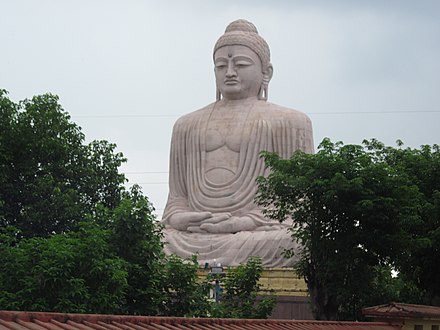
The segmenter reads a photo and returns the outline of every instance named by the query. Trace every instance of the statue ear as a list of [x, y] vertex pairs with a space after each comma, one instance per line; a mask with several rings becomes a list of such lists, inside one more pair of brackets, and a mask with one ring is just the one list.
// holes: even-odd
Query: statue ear
[[273, 75], [273, 67], [271, 63], [269, 63], [267, 67], [266, 66], [266, 70], [263, 73], [264, 77], [268, 83], [270, 81]]
[[258, 97], [261, 100], [265, 100], [265, 102], [268, 98], [268, 85], [272, 77], [273, 73], [273, 68], [271, 64], [269, 63], [263, 73], [263, 81], [261, 86], [260, 89]]

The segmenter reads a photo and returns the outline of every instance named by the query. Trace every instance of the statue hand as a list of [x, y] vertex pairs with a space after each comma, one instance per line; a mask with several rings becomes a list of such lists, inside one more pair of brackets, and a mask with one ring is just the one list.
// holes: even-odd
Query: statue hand
[[235, 233], [243, 231], [271, 231], [285, 229], [289, 227], [284, 224], [272, 223], [262, 224], [255, 221], [249, 216], [232, 216], [217, 222], [211, 221], [211, 218], [203, 221], [199, 228], [202, 232], [217, 233]]
[[281, 224], [277, 224], [275, 225], [271, 225], [259, 226], [259, 227], [254, 230], [256, 231], [269, 231], [280, 230], [284, 229], [287, 230], [288, 226]]
[[231, 213], [227, 212], [223, 213], [213, 213], [211, 217], [201, 221], [201, 224], [208, 223], [218, 223], [224, 221], [232, 217]]
[[168, 222], [171, 227], [178, 230], [183, 231], [187, 231], [188, 227], [199, 226], [202, 221], [208, 219], [212, 217], [212, 212], [183, 212], [181, 213], [176, 213], [170, 216]]
[[242, 231], [253, 231], [257, 228], [257, 224], [250, 217], [246, 216], [239, 217], [237, 216], [231, 216], [230, 218], [226, 219], [221, 222], [214, 223], [208, 220], [203, 222], [200, 226], [201, 229], [207, 232], [212, 233], [234, 233]]
[[200, 223], [192, 222], [190, 223], [187, 229], [187, 231], [195, 233], [204, 233], [208, 232], [206, 230], [202, 228], [203, 224], [213, 224], [220, 223], [230, 218], [232, 214], [228, 213], [215, 213], [210, 215], [212, 216], [210, 217], [205, 219], [199, 222]]

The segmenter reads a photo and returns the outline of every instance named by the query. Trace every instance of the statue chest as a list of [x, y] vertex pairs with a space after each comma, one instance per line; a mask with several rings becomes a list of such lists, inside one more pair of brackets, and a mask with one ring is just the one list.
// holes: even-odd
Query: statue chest
[[241, 144], [244, 140], [249, 139], [249, 132], [248, 132], [250, 125], [247, 119], [247, 113], [232, 111], [226, 111], [220, 112], [213, 113], [206, 125], [205, 136], [205, 152], [211, 152], [221, 148], [225, 148], [233, 152], [239, 153]]
[[242, 144], [249, 140], [249, 131], [251, 126], [246, 117], [246, 113], [238, 112], [226, 112], [221, 115], [220, 113], [213, 114], [206, 125], [205, 136], [205, 179], [215, 184], [226, 184], [232, 180], [236, 174], [239, 168], [240, 150]]

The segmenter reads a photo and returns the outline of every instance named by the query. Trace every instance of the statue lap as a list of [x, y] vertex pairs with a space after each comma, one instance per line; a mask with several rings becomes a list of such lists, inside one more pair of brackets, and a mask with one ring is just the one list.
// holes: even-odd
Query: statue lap
[[[311, 126], [310, 120], [302, 113], [263, 101], [240, 102], [235, 117], [228, 102], [219, 101], [179, 119], [175, 125], [173, 133], [170, 162], [181, 166], [171, 166], [170, 181], [170, 193], [163, 221], [168, 226], [172, 215], [187, 212], [209, 212], [213, 214], [231, 214], [230, 218], [210, 226], [224, 226], [224, 230], [214, 232], [202, 224], [199, 231], [187, 227], [179, 230], [170, 226], [165, 227], [166, 252], [186, 257], [197, 254], [200, 263], [216, 261], [226, 265], [234, 266], [246, 261], [251, 256], [261, 256], [264, 267], [277, 267], [292, 266], [294, 260], [283, 258], [284, 249], [297, 249], [288, 231], [288, 224], [281, 224], [263, 217], [261, 210], [253, 201], [257, 192], [256, 177], [268, 174], [263, 161], [259, 156], [261, 151], [274, 151], [287, 158], [297, 149], [312, 153]], [[230, 121], [212, 123], [212, 118], [221, 117], [221, 111], [228, 111]], [[211, 179], [212, 173], [222, 173], [223, 167], [229, 167], [225, 175], [219, 175], [215, 181]], [[212, 157], [212, 151], [221, 153], [223, 157]], [[218, 129], [229, 133], [218, 137]], [[210, 140], [215, 140], [218, 148], [214, 150], [215, 144]], [[236, 126], [241, 128], [237, 134]], [[215, 170], [215, 163], [220, 164]], [[230, 129], [230, 122], [234, 127]]]

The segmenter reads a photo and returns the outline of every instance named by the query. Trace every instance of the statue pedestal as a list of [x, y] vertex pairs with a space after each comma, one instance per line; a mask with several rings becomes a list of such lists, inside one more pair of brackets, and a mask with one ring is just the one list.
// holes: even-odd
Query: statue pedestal
[[[309, 320], [313, 319], [307, 287], [304, 279], [300, 278], [292, 267], [286, 267], [282, 268], [264, 268], [258, 284], [261, 285], [259, 294], [262, 296], [272, 294], [276, 296], [277, 302], [272, 314], [270, 318], [275, 319], [286, 319]], [[210, 270], [199, 269], [198, 275], [201, 280], [206, 278]], [[227, 275], [228, 268], [224, 267], [224, 271]], [[229, 267], [230, 269], [234, 267]]]
[[[293, 268], [289, 267], [283, 268], [264, 268], [259, 281], [261, 294], [273, 294], [279, 296], [301, 296], [306, 297], [308, 294], [307, 286], [304, 280], [298, 276]], [[204, 269], [200, 268], [198, 272], [198, 276], [200, 280], [204, 280], [208, 275], [210, 271], [209, 269]], [[228, 269], [232, 269], [235, 267], [223, 267], [223, 270], [227, 275]]]
[[307, 286], [304, 280], [297, 275], [293, 268], [289, 267], [284, 268], [265, 268], [263, 271], [259, 282], [261, 286], [261, 293], [270, 293], [274, 294], [278, 296], [308, 296]]
[[308, 295], [307, 285], [304, 280], [298, 276], [293, 268], [284, 268], [265, 268], [263, 271], [259, 282], [261, 286], [260, 294], [275, 294], [277, 297], [276, 305], [270, 318], [275, 319], [287, 319], [310, 320], [314, 319], [312, 313], [310, 303], [310, 299]]

